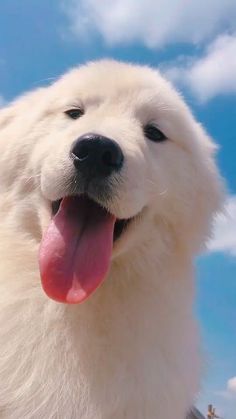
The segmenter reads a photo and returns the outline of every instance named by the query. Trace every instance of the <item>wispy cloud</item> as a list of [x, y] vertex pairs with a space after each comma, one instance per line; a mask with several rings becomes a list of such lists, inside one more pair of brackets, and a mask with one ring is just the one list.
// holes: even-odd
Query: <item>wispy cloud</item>
[[236, 34], [232, 35], [226, 35], [221, 35], [208, 46], [203, 56], [197, 58], [189, 57], [179, 57], [178, 63], [167, 65], [164, 71], [168, 77], [175, 83], [187, 87], [196, 96], [199, 101], [204, 102], [212, 98], [221, 94], [236, 94]]
[[236, 376], [228, 380], [227, 385], [227, 390], [231, 393], [236, 397]]
[[185, 43], [195, 45], [201, 45], [201, 55], [177, 58], [175, 62], [165, 67], [166, 74], [173, 81], [189, 89], [201, 103], [221, 94], [236, 94], [236, 0], [193, 0], [189, 2], [182, 0], [173, 0], [169, 2], [165, 0], [117, 0], [116, 2], [95, 0], [60, 0], [64, 12], [68, 19], [67, 32], [71, 33], [82, 42], [86, 42], [95, 35], [99, 35], [109, 47], [120, 44], [140, 44], [150, 48], [161, 48], [171, 44]]
[[155, 48], [162, 47], [168, 44], [181, 42], [194, 44], [203, 42], [220, 33], [227, 27], [230, 31], [236, 30], [236, 4], [235, 0], [192, 0], [190, 3], [183, 0], [173, 0], [169, 2], [165, 0], [118, 0], [114, 2], [107, 0], [102, 1], [98, 0], [60, 0], [69, 19], [69, 24], [73, 34], [80, 38], [84, 35], [89, 38], [93, 33], [99, 33], [108, 45], [121, 44], [129, 44], [138, 42], [150, 48]]
[[224, 398], [230, 400], [234, 401], [236, 405], [236, 375], [228, 380], [226, 384], [226, 388], [223, 390], [215, 392], [215, 394]]
[[[215, 223], [214, 231], [214, 235], [208, 244], [208, 249], [212, 252], [224, 252], [236, 257], [236, 196], [234, 195], [229, 197], [226, 203], [225, 208], [225, 214], [221, 214], [217, 216]], [[236, 388], [236, 381], [235, 386]]]

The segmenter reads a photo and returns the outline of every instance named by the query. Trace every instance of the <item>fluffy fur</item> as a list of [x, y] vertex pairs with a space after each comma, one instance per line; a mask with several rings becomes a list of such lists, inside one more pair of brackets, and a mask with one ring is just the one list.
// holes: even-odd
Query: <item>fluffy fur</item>
[[[198, 390], [201, 366], [198, 333], [193, 314], [194, 287], [192, 260], [209, 235], [212, 215], [219, 207], [221, 196], [221, 182], [213, 160], [215, 148], [203, 129], [196, 121], [182, 99], [168, 82], [156, 71], [149, 68], [110, 61], [100, 61], [72, 70], [49, 87], [42, 88], [21, 97], [0, 112], [0, 384], [0, 419], [34, 418], [93, 419], [183, 419], [191, 405]], [[112, 180], [115, 190], [107, 205], [110, 212], [123, 219], [141, 213], [139, 218], [114, 246], [111, 269], [103, 285], [82, 305], [68, 306], [50, 300], [41, 289], [38, 265], [38, 250], [42, 235], [51, 218], [51, 202], [66, 193], [73, 172], [69, 152], [73, 140], [87, 132], [96, 132], [117, 140], [125, 155], [125, 164], [118, 178]], [[169, 139], [162, 143], [153, 143], [144, 137], [143, 126], [150, 121], [156, 123]], [[84, 106], [85, 115], [76, 121], [70, 120], [63, 112], [74, 105]]]

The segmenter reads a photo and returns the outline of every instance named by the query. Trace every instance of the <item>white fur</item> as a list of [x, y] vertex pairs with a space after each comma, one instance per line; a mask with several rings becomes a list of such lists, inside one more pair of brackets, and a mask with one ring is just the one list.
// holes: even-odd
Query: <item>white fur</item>
[[[221, 183], [213, 160], [214, 146], [173, 87], [155, 70], [112, 61], [100, 61], [71, 71], [50, 86], [25, 95], [0, 112], [0, 387], [0, 419], [56, 418], [73, 419], [183, 419], [198, 393], [201, 366], [198, 333], [193, 314], [194, 289], [192, 259], [204, 243], [209, 233], [213, 213], [219, 208], [221, 197]], [[50, 201], [59, 198], [65, 193], [72, 169], [69, 153], [72, 142], [85, 132], [98, 132], [116, 140], [122, 149], [125, 157], [125, 165], [121, 172], [121, 182], [112, 179], [117, 191], [109, 202], [109, 210], [121, 219], [141, 213], [140, 217], [115, 245], [110, 273], [101, 287], [82, 305], [68, 306], [49, 300], [42, 290], [39, 275], [37, 255], [42, 234], [50, 221]], [[154, 143], [144, 137], [142, 126], [150, 121], [155, 122], [170, 139], [162, 143]], [[74, 122], [62, 113], [75, 104], [85, 107], [85, 115]]]

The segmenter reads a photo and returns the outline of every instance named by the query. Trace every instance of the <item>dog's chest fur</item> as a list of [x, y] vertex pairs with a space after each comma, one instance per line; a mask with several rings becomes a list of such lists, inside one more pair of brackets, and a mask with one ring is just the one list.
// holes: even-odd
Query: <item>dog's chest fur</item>
[[[163, 266], [159, 273], [155, 270], [149, 253], [148, 259], [150, 263], [148, 269], [144, 258], [136, 268], [127, 262], [124, 270], [113, 267], [112, 274], [92, 298], [82, 305], [69, 307], [49, 301], [42, 293], [33, 264], [23, 273], [17, 272], [17, 264], [13, 267], [9, 260], [5, 265], [5, 278], [2, 272], [0, 278], [1, 300], [0, 323], [0, 361], [1, 379], [0, 394], [1, 418], [8, 419], [29, 418], [132, 419], [183, 419], [186, 406], [190, 406], [194, 394], [198, 385], [198, 362], [195, 325], [191, 313], [192, 298], [191, 281], [184, 271], [178, 272], [174, 266], [174, 256], [168, 268]], [[15, 257], [21, 264], [30, 259], [30, 252], [34, 252], [33, 244], [30, 249], [23, 246], [16, 251]]]

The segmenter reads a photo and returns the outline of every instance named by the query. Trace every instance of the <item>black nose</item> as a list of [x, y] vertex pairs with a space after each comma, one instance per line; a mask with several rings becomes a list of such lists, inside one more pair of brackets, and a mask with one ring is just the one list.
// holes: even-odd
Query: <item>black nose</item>
[[87, 177], [102, 176], [106, 176], [121, 169], [123, 163], [124, 157], [121, 149], [115, 141], [100, 135], [94, 134], [86, 134], [78, 138], [73, 145], [71, 151], [71, 155], [73, 159], [73, 163], [77, 170]]

